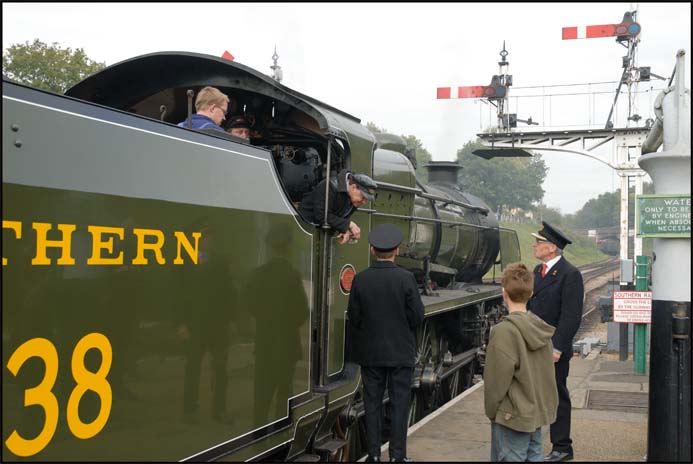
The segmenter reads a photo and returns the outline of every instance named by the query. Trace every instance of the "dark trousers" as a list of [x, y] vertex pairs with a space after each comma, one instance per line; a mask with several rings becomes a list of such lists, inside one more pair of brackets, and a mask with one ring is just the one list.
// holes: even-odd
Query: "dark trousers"
[[567, 379], [569, 372], [569, 366], [570, 358], [566, 359], [562, 356], [559, 361], [554, 364], [555, 368], [555, 375], [557, 386], [559, 402], [558, 404], [556, 421], [550, 426], [550, 438], [553, 446], [553, 450], [573, 454], [572, 441], [570, 437], [571, 419], [571, 406], [570, 395], [567, 386]]
[[387, 382], [390, 407], [391, 427], [391, 432], [389, 444], [389, 455], [391, 459], [401, 460], [406, 457], [406, 443], [408, 423], [408, 413], [410, 400], [412, 367], [362, 367], [363, 386], [368, 448], [369, 456], [380, 456], [380, 452], [382, 432], [382, 406], [385, 387]]

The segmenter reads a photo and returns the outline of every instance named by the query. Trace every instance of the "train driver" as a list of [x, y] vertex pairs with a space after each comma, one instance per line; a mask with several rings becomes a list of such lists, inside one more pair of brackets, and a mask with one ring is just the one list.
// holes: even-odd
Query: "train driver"
[[250, 124], [248, 120], [243, 116], [236, 116], [232, 117], [227, 125], [227, 132], [232, 135], [239, 137], [243, 139], [247, 142], [250, 138]]
[[[327, 224], [338, 232], [337, 236], [339, 243], [343, 244], [350, 240], [358, 240], [360, 236], [360, 227], [348, 218], [355, 212], [357, 208], [364, 205], [369, 201], [373, 201], [377, 185], [371, 178], [364, 174], [354, 174], [345, 169], [338, 173], [336, 177], [331, 178], [329, 184], [329, 202], [327, 216]], [[308, 221], [322, 225], [325, 219], [325, 207], [326, 185], [327, 180], [323, 180], [311, 191], [304, 195], [298, 211]]]

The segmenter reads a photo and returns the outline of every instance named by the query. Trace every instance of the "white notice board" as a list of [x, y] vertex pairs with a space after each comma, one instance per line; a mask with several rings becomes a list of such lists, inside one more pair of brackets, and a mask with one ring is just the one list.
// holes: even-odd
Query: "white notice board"
[[613, 318], [614, 322], [631, 323], [640, 323], [649, 324], [651, 321], [652, 291], [613, 291]]

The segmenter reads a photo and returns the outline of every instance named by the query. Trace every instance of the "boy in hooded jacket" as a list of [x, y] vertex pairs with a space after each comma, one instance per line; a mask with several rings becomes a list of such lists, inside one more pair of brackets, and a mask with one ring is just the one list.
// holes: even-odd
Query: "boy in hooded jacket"
[[532, 294], [533, 284], [533, 273], [520, 263], [515, 263], [508, 266], [503, 273], [501, 282], [504, 301], [510, 314], [491, 330], [487, 347], [484, 374], [485, 411], [492, 424], [491, 461], [543, 461], [541, 427], [555, 422], [558, 396], [553, 363], [553, 347], [551, 338], [556, 329], [526, 309], [526, 304]]

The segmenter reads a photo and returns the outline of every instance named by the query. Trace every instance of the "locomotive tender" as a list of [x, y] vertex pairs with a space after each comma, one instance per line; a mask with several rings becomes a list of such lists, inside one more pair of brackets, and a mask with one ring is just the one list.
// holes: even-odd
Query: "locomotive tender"
[[[354, 117], [290, 89], [245, 65], [206, 55], [166, 51], [142, 56], [111, 66], [58, 95], [3, 81], [3, 183], [2, 400], [3, 460], [245, 460], [275, 458], [291, 460], [308, 453], [325, 459], [358, 458], [364, 450], [359, 367], [350, 362], [346, 310], [351, 279], [371, 261], [366, 235], [372, 226], [389, 221], [401, 229], [405, 237], [397, 263], [413, 271], [425, 291], [426, 321], [417, 333], [418, 353], [412, 384], [411, 424], [470, 385], [481, 364], [488, 326], [501, 316], [502, 300], [499, 285], [481, 279], [494, 266], [520, 260], [515, 232], [502, 229], [482, 200], [459, 190], [456, 164], [431, 163], [427, 186], [420, 183], [413, 172], [415, 160], [400, 136], [371, 133]], [[338, 246], [331, 231], [307, 222], [296, 212], [299, 200], [323, 178], [344, 168], [370, 175], [379, 185], [376, 200], [353, 215], [365, 237], [356, 243]], [[188, 93], [210, 85], [230, 96], [229, 114], [245, 114], [253, 123], [249, 144], [222, 132], [189, 130], [174, 125], [188, 117], [192, 100]]]

